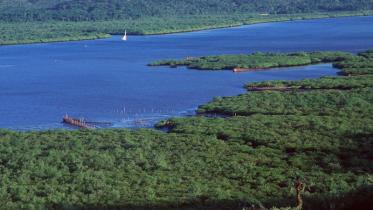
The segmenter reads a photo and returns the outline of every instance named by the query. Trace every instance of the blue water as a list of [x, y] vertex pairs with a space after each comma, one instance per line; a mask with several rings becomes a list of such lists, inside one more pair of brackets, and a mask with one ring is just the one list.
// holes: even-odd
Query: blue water
[[198, 105], [208, 102], [215, 96], [223, 96], [236, 95], [246, 91], [241, 87], [247, 82], [278, 79], [293, 80], [307, 78], [316, 78], [327, 75], [336, 75], [336, 70], [329, 64], [264, 71], [259, 72], [235, 73], [228, 71], [211, 72], [185, 69], [186, 68], [171, 69], [167, 67], [147, 67], [146, 64], [159, 59], [218, 54], [248, 53], [256, 51], [288, 52], [296, 51], [337, 50], [356, 52], [373, 47], [373, 17], [354, 17], [344, 18], [260, 24], [242, 27], [166, 35], [142, 36], [130, 36], [128, 42], [122, 42], [118, 36], [102, 40], [10, 46], [0, 47], [0, 128], [27, 130], [36, 129], [66, 128], [59, 122], [65, 113], [75, 117], [83, 117], [92, 121], [105, 121], [114, 123], [111, 127], [127, 127], [150, 126], [158, 120], [174, 116], [193, 114]]

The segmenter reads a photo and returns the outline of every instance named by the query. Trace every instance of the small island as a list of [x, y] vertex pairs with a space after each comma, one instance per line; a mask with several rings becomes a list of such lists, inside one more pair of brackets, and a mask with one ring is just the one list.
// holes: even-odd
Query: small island
[[[196, 57], [189, 57], [182, 60], [164, 60], [158, 61], [148, 64], [150, 66], [169, 66], [175, 68], [179, 66], [186, 66], [187, 68], [201, 70], [230, 70], [235, 72], [254, 71], [263, 70], [271, 68], [290, 67], [322, 63], [341, 62], [354, 57], [352, 54], [343, 52], [309, 52], [287, 53], [262, 53], [258, 52], [250, 54], [228, 55], [210, 56]], [[342, 63], [338, 65], [347, 65], [347, 63]]]

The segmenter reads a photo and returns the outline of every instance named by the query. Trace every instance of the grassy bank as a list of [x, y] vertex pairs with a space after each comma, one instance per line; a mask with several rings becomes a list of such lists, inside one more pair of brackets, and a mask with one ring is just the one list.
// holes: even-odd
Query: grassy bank
[[10, 22], [0, 21], [0, 45], [51, 42], [104, 38], [110, 36], [109, 34], [123, 34], [125, 30], [134, 35], [139, 35], [162, 34], [184, 32], [208, 29], [228, 27], [267, 22], [273, 22], [293, 20], [298, 20], [323, 18], [372, 15], [373, 11], [355, 11], [353, 12], [335, 12], [321, 13], [299, 14], [277, 15], [242, 14], [202, 15], [194, 15], [175, 17], [147, 17], [135, 19], [115, 20], [105, 21], [101, 20], [95, 21], [54, 21]]
[[[265, 86], [308, 87], [307, 91], [296, 89], [287, 92], [277, 91], [259, 91], [232, 97], [217, 98], [212, 102], [199, 108], [200, 113], [231, 114], [228, 118], [210, 118], [201, 116], [171, 119], [158, 123], [157, 128], [168, 128], [168, 133], [152, 130], [93, 130], [28, 132], [0, 131], [0, 202], [5, 209], [241, 209], [246, 206], [295, 206], [294, 181], [300, 178], [306, 185], [304, 196], [304, 209], [361, 209], [372, 204], [373, 167], [372, 163], [373, 131], [373, 115], [372, 75], [368, 73], [358, 76], [347, 76], [290, 82], [274, 82], [254, 83], [257, 87]], [[373, 52], [367, 52], [339, 62], [350, 62], [355, 72], [360, 72], [358, 66], [365, 68]]]

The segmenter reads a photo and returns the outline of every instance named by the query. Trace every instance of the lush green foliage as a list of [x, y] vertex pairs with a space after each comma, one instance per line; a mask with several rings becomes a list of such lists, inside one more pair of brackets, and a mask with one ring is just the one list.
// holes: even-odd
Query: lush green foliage
[[[250, 15], [244, 15], [218, 16], [198, 16], [159, 18], [155, 17], [132, 20], [91, 21], [81, 21], [77, 22], [57, 21], [29, 22], [16, 23], [2, 22], [0, 24], [0, 31], [3, 31], [0, 35], [0, 44], [14, 44], [39, 42], [50, 39], [54, 39], [62, 41], [73, 39], [80, 40], [82, 36], [88, 39], [98, 35], [101, 36], [104, 34], [123, 34], [126, 29], [129, 34], [146, 34], [167, 33], [185, 31], [190, 31], [204, 29], [212, 27], [226, 27], [239, 24], [244, 24], [242, 21], [246, 20], [247, 22], [256, 20]], [[274, 19], [266, 18], [269, 21]]]
[[[338, 150], [337, 145], [344, 147], [350, 147], [344, 143], [343, 137], [347, 136], [354, 137], [352, 136], [369, 137], [366, 135], [373, 130], [373, 120], [368, 116], [361, 118], [351, 118], [342, 116], [338, 117], [330, 116], [305, 115], [301, 116], [289, 115], [267, 115], [257, 114], [249, 116], [239, 116], [228, 118], [208, 118], [204, 117], [178, 118], [160, 122], [157, 126], [162, 126], [166, 125], [172, 127], [171, 133], [183, 133], [194, 134], [213, 135], [222, 140], [227, 141], [233, 141], [257, 147], [265, 146], [275, 149], [290, 150], [290, 148], [299, 151], [313, 151], [322, 150], [326, 152], [333, 152], [333, 150]], [[359, 142], [363, 144], [369, 142]]]
[[[0, 198], [6, 209], [42, 209], [46, 207], [56, 209], [70, 209], [74, 208], [103, 209], [123, 208], [130, 209], [144, 209], [155, 206], [160, 209], [176, 208], [185, 209], [235, 209], [244, 201], [255, 204], [260, 202], [265, 205], [293, 205], [293, 180], [300, 175], [307, 183], [306, 203], [307, 209], [328, 209], [329, 205], [344, 206], [352, 199], [346, 199], [331, 203], [333, 199], [359, 187], [367, 185], [372, 182], [371, 173], [373, 169], [370, 161], [372, 140], [369, 136], [372, 131], [372, 119], [322, 117], [270, 116], [257, 115], [250, 117], [238, 117], [227, 119], [192, 118], [174, 121], [178, 124], [170, 134], [147, 130], [132, 131], [124, 130], [23, 132], [0, 131], [0, 169], [1, 173]], [[325, 202], [314, 198], [319, 196], [324, 196]], [[331, 201], [328, 196], [334, 197]]]
[[269, 0], [171, 0], [164, 0], [160, 1], [154, 0], [138, 0], [134, 1], [120, 0], [22, 0], [2, 0], [0, 3], [0, 19], [11, 21], [39, 21], [52, 20], [75, 21], [127, 19], [133, 19], [145, 17], [171, 17], [186, 15], [204, 15], [242, 13], [258, 13], [279, 14], [302, 13], [320, 12], [369, 10], [373, 9], [373, 5], [371, 0], [351, 0], [347, 1], [323, 0], [300, 0], [295, 2], [290, 0], [273, 1]]
[[[330, 77], [319, 79], [295, 81], [273, 81], [250, 84], [247, 87], [289, 87], [295, 90], [287, 92], [277, 91], [268, 91], [252, 92], [233, 97], [218, 97], [212, 102], [199, 108], [200, 113], [216, 114], [216, 118], [200, 117], [173, 119], [161, 122], [157, 126], [161, 128], [167, 128], [171, 133], [213, 136], [223, 141], [233, 144], [246, 145], [257, 150], [266, 149], [251, 157], [257, 157], [275, 150], [277, 154], [287, 154], [289, 158], [286, 163], [292, 163], [287, 168], [292, 171], [293, 164], [304, 167], [300, 171], [314, 171], [332, 173], [339, 171], [340, 169], [357, 174], [361, 172], [372, 175], [373, 165], [371, 161], [373, 154], [370, 150], [373, 145], [373, 122], [371, 117], [373, 113], [373, 100], [372, 75], [368, 75], [349, 77]], [[348, 63], [354, 66], [356, 71], [366, 66], [367, 59], [371, 58], [373, 52], [370, 50], [359, 54], [359, 57], [349, 57], [340, 63]], [[342, 204], [335, 209], [357, 209], [357, 207]], [[218, 114], [238, 115], [233, 117], [221, 118]], [[277, 164], [270, 158], [270, 167]], [[369, 196], [373, 191], [370, 186], [367, 191]], [[308, 180], [312, 179], [306, 174], [301, 174]], [[305, 202], [310, 205], [312, 199]], [[351, 197], [344, 197], [347, 202]], [[269, 157], [277, 157], [274, 153]], [[366, 202], [363, 206], [371, 206]], [[262, 156], [263, 161], [268, 160]], [[366, 194], [360, 193], [364, 198]], [[310, 89], [306, 91], [298, 89]], [[368, 185], [373, 184], [369, 180]], [[339, 199], [338, 202], [345, 203]], [[290, 159], [294, 158], [294, 163]]]
[[151, 66], [168, 65], [173, 67], [180, 66], [186, 66], [191, 69], [208, 70], [232, 70], [236, 68], [250, 69], [254, 70], [261, 69], [279, 67], [284, 67], [306, 65], [324, 62], [328, 62], [341, 61], [354, 56], [348, 53], [338, 52], [313, 52], [311, 53], [291, 53], [287, 54], [273, 53], [256, 53], [244, 55], [230, 55], [210, 56], [206, 56], [198, 58], [187, 58], [183, 60], [177, 61], [179, 60], [159, 61], [149, 64]]
[[[186, 134], [167, 134], [154, 131], [102, 130], [100, 131], [59, 131], [23, 133], [4, 131], [0, 132], [0, 150], [1, 170], [0, 199], [5, 209], [74, 209], [86, 208], [91, 209], [135, 208], [145, 209], [152, 205], [160, 208], [203, 209], [212, 208], [227, 209], [238, 208], [240, 200], [255, 203], [261, 202], [268, 205], [290, 205], [294, 203], [287, 197], [293, 197], [292, 182], [298, 175], [306, 178], [312, 194], [308, 194], [311, 200], [313, 194], [318, 195], [328, 192], [344, 193], [371, 182], [367, 170], [362, 168], [367, 163], [363, 155], [355, 158], [348, 156], [340, 164], [336, 154], [355, 154], [362, 151], [356, 146], [363, 144], [366, 151], [369, 147], [361, 136], [354, 147], [349, 148], [341, 145], [333, 149], [330, 144], [318, 151], [300, 149], [299, 154], [283, 151], [285, 147], [277, 148], [267, 146], [253, 147], [249, 144], [221, 141], [213, 136]], [[360, 136], [364, 131], [350, 131]], [[329, 154], [319, 161], [319, 155]], [[355, 168], [360, 169], [359, 173], [354, 173]], [[275, 129], [272, 134], [278, 136]]]
[[266, 90], [264, 89], [272, 90], [284, 88], [284, 90], [301, 89], [305, 90], [310, 89], [344, 89], [363, 88], [368, 87], [373, 88], [373, 75], [367, 75], [369, 76], [363, 75], [365, 76], [358, 76], [350, 78], [346, 77], [325, 77], [318, 79], [308, 79], [297, 81], [280, 81], [282, 80], [250, 83], [245, 86], [249, 90]]
[[[335, 67], [341, 68], [342, 74], [347, 75], [364, 75], [357, 77], [342, 77], [332, 78], [332, 77], [313, 80], [289, 81], [269, 81], [265, 82], [248, 84], [247, 89], [256, 89], [260, 88], [272, 90], [287, 90], [308, 89], [311, 91], [305, 92], [301, 91], [285, 92], [274, 91], [246, 93], [239, 96], [222, 98], [218, 97], [212, 102], [199, 107], [198, 112], [203, 113], [217, 113], [231, 115], [249, 115], [258, 113], [265, 114], [298, 114], [302, 115], [306, 114], [323, 115], [343, 115], [353, 113], [365, 115], [370, 115], [373, 107], [369, 106], [373, 102], [372, 85], [372, 76], [370, 71], [365, 71], [365, 69], [370, 68], [373, 60], [371, 55], [373, 54], [372, 49], [355, 56], [349, 55], [337, 60], [341, 60], [334, 63]], [[318, 89], [329, 89], [327, 90], [316, 90]], [[330, 62], [332, 58], [326, 60]]]
[[363, 52], [358, 53], [359, 56], [364, 56], [362, 57], [373, 59], [373, 49], [368, 50]]
[[218, 113], [230, 115], [249, 115], [258, 113], [263, 114], [302, 115], [306, 114], [323, 115], [347, 115], [351, 113], [355, 113], [363, 115], [369, 115], [373, 113], [373, 107], [369, 105], [373, 102], [373, 88], [361, 88], [363, 89], [343, 90], [316, 90], [305, 92], [280, 92], [276, 91], [254, 92], [243, 94], [239, 96], [219, 98], [215, 98], [215, 100], [205, 105], [200, 106], [198, 110], [199, 113]]
[[[323, 78], [319, 85], [316, 80], [306, 80], [294, 82], [279, 82], [283, 85], [306, 85], [310, 91], [296, 90], [287, 92], [275, 91], [252, 92], [235, 97], [217, 98], [212, 102], [199, 108], [200, 112], [223, 113], [237, 116], [224, 118], [196, 117], [166, 120], [158, 124], [157, 128], [168, 128], [168, 133], [152, 130], [93, 130], [28, 132], [0, 131], [0, 208], [9, 209], [196, 209], [239, 209], [252, 204], [268, 206], [294, 206], [294, 180], [300, 177], [306, 184], [304, 209], [359, 209], [363, 206], [372, 206], [373, 187], [373, 137], [373, 95], [371, 83], [372, 75], [353, 77]], [[363, 59], [349, 56], [341, 63], [353, 60], [355, 66], [362, 66]], [[372, 54], [368, 51], [358, 55], [368, 58]]]
[[345, 75], [362, 75], [373, 74], [373, 50], [368, 50], [368, 51], [361, 53], [359, 53], [359, 56], [349, 58], [349, 59], [342, 61], [334, 63], [334, 67], [342, 69], [342, 74]]
[[[79, 10], [74, 12], [75, 16], [63, 16], [62, 13], [56, 13], [57, 16], [48, 16], [48, 12], [38, 10], [28, 10], [36, 13], [31, 15], [26, 12], [19, 14], [7, 6], [1, 6], [0, 2], [0, 45], [61, 41], [79, 40], [88, 39], [103, 38], [109, 36], [109, 34], [123, 34], [126, 29], [131, 34], [157, 34], [181, 32], [207, 29], [212, 28], [229, 27], [264, 22], [269, 22], [291, 20], [333, 17], [361, 15], [372, 15], [373, 11], [324, 12], [299, 14], [281, 14], [261, 15], [257, 13], [246, 12], [240, 13], [204, 12], [197, 14], [190, 12], [186, 14], [182, 13], [178, 13], [173, 16], [155, 15], [151, 16], [148, 12], [142, 11], [142, 17], [136, 17], [141, 13], [131, 14], [135, 17], [127, 18], [119, 18], [126, 13], [117, 14], [118, 18], [112, 19], [107, 17], [101, 12], [99, 17], [94, 17], [97, 10], [92, 9], [91, 14], [86, 14], [83, 9], [81, 10], [77, 7], [72, 10]], [[31, 8], [37, 8], [45, 4], [48, 9], [51, 5], [49, 0]], [[10, 12], [7, 17], [1, 17], [3, 11]], [[18, 18], [29, 20], [19, 22]], [[134, 3], [139, 1], [125, 1]], [[95, 7], [92, 2], [88, 3]], [[159, 6], [165, 6], [160, 3]], [[42, 16], [47, 14], [47, 17]]]

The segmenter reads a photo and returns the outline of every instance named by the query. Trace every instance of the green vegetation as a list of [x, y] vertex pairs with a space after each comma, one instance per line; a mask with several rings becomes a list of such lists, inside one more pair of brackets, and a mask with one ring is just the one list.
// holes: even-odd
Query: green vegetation
[[200, 0], [196, 1], [184, 0], [166, 0], [161, 2], [154, 0], [138, 0], [134, 1], [120, 0], [73, 0], [16, 0], [1, 0], [0, 7], [0, 45], [60, 41], [102, 38], [106, 37], [110, 34], [123, 34], [125, 29], [131, 34], [157, 34], [181, 32], [215, 28], [236, 26], [255, 23], [305, 19], [363, 15], [373, 15], [371, 0], [336, 1], [332, 0], [301, 0], [296, 2], [288, 0], [275, 1], [243, 0]]
[[285, 92], [273, 91], [248, 93], [233, 97], [217, 98], [212, 102], [205, 105], [199, 106], [198, 113], [217, 113], [231, 115], [248, 115], [260, 113], [263, 114], [303, 114], [326, 115], [344, 115], [352, 113], [369, 116], [372, 108], [369, 104], [371, 104], [373, 99], [372, 90], [372, 78], [371, 71], [362, 71], [366, 69], [370, 69], [373, 61], [372, 55], [373, 51], [369, 50], [356, 56], [347, 56], [332, 64], [336, 67], [341, 68], [342, 75], [362, 75], [357, 77], [347, 77], [325, 78], [314, 80], [288, 81], [270, 81], [259, 83], [248, 84], [246, 88], [256, 90], [285, 90], [307, 89], [312, 90], [307, 92], [301, 91]]
[[339, 90], [317, 90], [306, 92], [280, 92], [276, 91], [256, 92], [244, 94], [232, 97], [217, 98], [212, 102], [201, 106], [198, 110], [199, 113], [218, 113], [230, 115], [250, 115], [254, 114], [299, 115], [309, 114], [318, 115], [347, 115], [351, 113], [355, 113], [361, 115], [368, 115], [373, 112], [373, 107], [369, 106], [373, 100], [372, 88], [362, 88], [343, 91]]
[[366, 87], [373, 88], [373, 75], [367, 75], [369, 76], [363, 75], [365, 76], [358, 76], [350, 78], [344, 77], [325, 77], [318, 79], [307, 79], [299, 81], [280, 81], [282, 80], [250, 83], [245, 86], [249, 90], [289, 90], [300, 89], [304, 90], [315, 89], [345, 89], [364, 88]]
[[330, 17], [358, 15], [373, 15], [371, 10], [366, 12], [355, 12], [306, 14], [280, 15], [260, 16], [256, 14], [205, 15], [206, 16], [196, 15], [191, 15], [176, 17], [151, 17], [135, 19], [117, 20], [78, 21], [61, 21], [55, 20], [27, 22], [5, 22], [0, 20], [0, 45], [13, 44], [36, 43], [41, 42], [64, 41], [91, 39], [108, 37], [111, 34], [123, 34], [126, 29], [129, 34], [138, 35], [159, 34], [183, 32], [215, 28], [229, 27], [264, 22], [268, 22]]
[[51, 20], [74, 21], [95, 21], [100, 20], [135, 19], [147, 17], [174, 17], [188, 15], [214, 15], [238, 13], [250, 13], [283, 14], [309, 13], [318, 12], [339, 12], [373, 10], [372, 0], [352, 0], [346, 1], [324, 0], [300, 0], [295, 2], [291, 0], [269, 1], [271, 0], [196, 0], [192, 1], [188, 0], [164, 0], [160, 1], [154, 0], [138, 0], [134, 1], [120, 0], [19, 0], [15, 1], [11, 0], [2, 0], [0, 4], [0, 19], [11, 21], [40, 21]]
[[[281, 86], [292, 87], [305, 86], [309, 91], [295, 89], [287, 92], [277, 91], [266, 91], [250, 92], [239, 96], [218, 98], [198, 110], [204, 113], [238, 115], [233, 117], [215, 118], [200, 116], [165, 120], [157, 124], [157, 128], [168, 129], [169, 133], [153, 130], [129, 130], [123, 129], [105, 130], [58, 131], [28, 132], [0, 131], [0, 203], [4, 209], [186, 209], [241, 209], [245, 206], [295, 206], [294, 180], [300, 178], [307, 184], [304, 196], [304, 209], [360, 209], [372, 205], [373, 188], [373, 137], [373, 109], [372, 74], [365, 75], [308, 80], [255, 83], [257, 87], [274, 87]], [[366, 60], [371, 58], [372, 50], [357, 55], [345, 57], [342, 63], [355, 62], [354, 66], [365, 66]]]
[[[366, 135], [372, 129], [368, 121], [351, 121], [354, 126], [352, 130], [345, 118], [335, 122], [332, 118], [319, 119], [303, 119], [293, 122], [294, 117], [286, 120], [256, 116], [249, 125], [233, 124], [237, 129], [229, 129], [234, 121], [240, 122], [240, 118], [216, 121], [211, 126], [212, 130], [222, 128], [227, 132], [218, 134], [202, 133], [199, 127], [191, 128], [193, 133], [176, 131], [170, 134], [147, 130], [132, 131], [122, 130], [29, 132], [25, 133], [2, 131], [0, 135], [1, 185], [0, 197], [5, 209], [71, 209], [75, 208], [102, 209], [124, 208], [145, 209], [153, 206], [163, 209], [177, 208], [184, 209], [235, 209], [244, 201], [253, 204], [294, 206], [292, 185], [295, 178], [300, 175], [307, 183], [308, 189], [306, 203], [310, 208], [316, 206], [327, 210], [328, 196], [337, 197], [371, 182], [369, 162], [371, 143]], [[243, 135], [243, 131], [246, 135], [243, 141], [233, 139], [235, 135]], [[345, 205], [353, 200], [349, 199], [335, 205]], [[318, 127], [323, 128], [315, 135], [311, 135]], [[325, 194], [324, 201], [315, 199]], [[286, 138], [290, 138], [288, 143], [282, 145]], [[222, 137], [233, 132], [232, 137]]]
[[[292, 91], [268, 91], [250, 92], [239, 96], [219, 98], [199, 108], [199, 113], [224, 114], [233, 116], [225, 118], [209, 118], [203, 116], [162, 121], [156, 127], [169, 129], [168, 133], [152, 130], [101, 130], [24, 132], [0, 130], [0, 209], [240, 209], [244, 206], [295, 206], [293, 181], [299, 177], [307, 184], [305, 195], [305, 209], [357, 209], [363, 206], [372, 206], [373, 186], [372, 172], [373, 122], [372, 65], [373, 51], [367, 51], [355, 56], [345, 53], [328, 52], [320, 53], [267, 54], [212, 56], [175, 61], [158, 62], [153, 65], [185, 65], [191, 68], [205, 69], [264, 68], [303, 65], [324, 62], [334, 62], [334, 66], [341, 69], [342, 74], [351, 77], [325, 78], [314, 80], [269, 82], [252, 84], [247, 87], [286, 87]], [[130, 34], [154, 34], [178, 32], [265, 22], [356, 15], [372, 15], [372, 0], [353, 0], [345, 1], [323, 0], [278, 1], [260, 0], [210, 0], [184, 1], [168, 0], [164, 1], [146, 0], [129, 1], [125, 0], [2, 0], [0, 4], [0, 45], [103, 38], [111, 34], [122, 34], [126, 28]]]
[[373, 52], [369, 51], [353, 59], [349, 59], [344, 61], [338, 62], [333, 64], [334, 67], [342, 69], [342, 74], [348, 76], [361, 75], [372, 74], [373, 72], [373, 57], [372, 59]]
[[[366, 72], [363, 76], [359, 68], [366, 69], [371, 64], [373, 57], [373, 51], [369, 50], [356, 56], [349, 57], [342, 61], [337, 62], [335, 66], [342, 67], [341, 71], [345, 74], [346, 68], [354, 67], [353, 73], [359, 72], [360, 76], [338, 77], [327, 77], [318, 79], [295, 81], [272, 81], [248, 84], [248, 89], [255, 88], [275, 88], [267, 91], [252, 92], [233, 97], [215, 98], [213, 102], [199, 107], [198, 113], [220, 114], [230, 115], [234, 117], [220, 118], [197, 117], [167, 120], [159, 123], [156, 127], [163, 128], [168, 128], [171, 133], [213, 136], [225, 142], [230, 142], [231, 144], [246, 145], [257, 150], [258, 154], [251, 156], [256, 158], [272, 150], [279, 154], [287, 154], [286, 157], [295, 158], [294, 162], [288, 159], [287, 163], [292, 162], [291, 166], [283, 166], [290, 170], [296, 163], [298, 167], [305, 166], [300, 171], [327, 171], [333, 173], [341, 169], [357, 174], [365, 170], [368, 176], [372, 175], [373, 164], [369, 162], [373, 155], [372, 151], [368, 151], [373, 145], [373, 121], [371, 117], [373, 113], [373, 97], [372, 76], [371, 72]], [[359, 169], [349, 160], [348, 156], [361, 164]], [[335, 209], [356, 209], [351, 207], [342, 206], [335, 207]], [[291, 88], [288, 92], [278, 91], [280, 87]], [[273, 159], [269, 158], [269, 166], [272, 170]], [[352, 147], [359, 150], [354, 156]], [[303, 175], [307, 180], [312, 179], [307, 175]], [[368, 181], [368, 185], [372, 186], [372, 181]], [[273, 153], [270, 157], [277, 157]], [[361, 206], [369, 206], [372, 204], [366, 204]], [[266, 157], [260, 159], [266, 161]], [[369, 193], [373, 192], [370, 187]], [[369, 149], [363, 151], [364, 147]], [[311, 167], [321, 167], [316, 169]]]
[[159, 61], [149, 64], [151, 66], [159, 66], [164, 65], [173, 67], [182, 66], [186, 66], [191, 69], [208, 70], [232, 70], [236, 68], [247, 70], [254, 70], [279, 67], [285, 67], [305, 65], [320, 63], [342, 61], [353, 57], [352, 54], [340, 52], [313, 52], [309, 53], [303, 52], [305, 53], [290, 53], [286, 54], [276, 53], [256, 53], [245, 55], [230, 55], [210, 56], [206, 56], [198, 58], [187, 58], [183, 60], [177, 60]]

